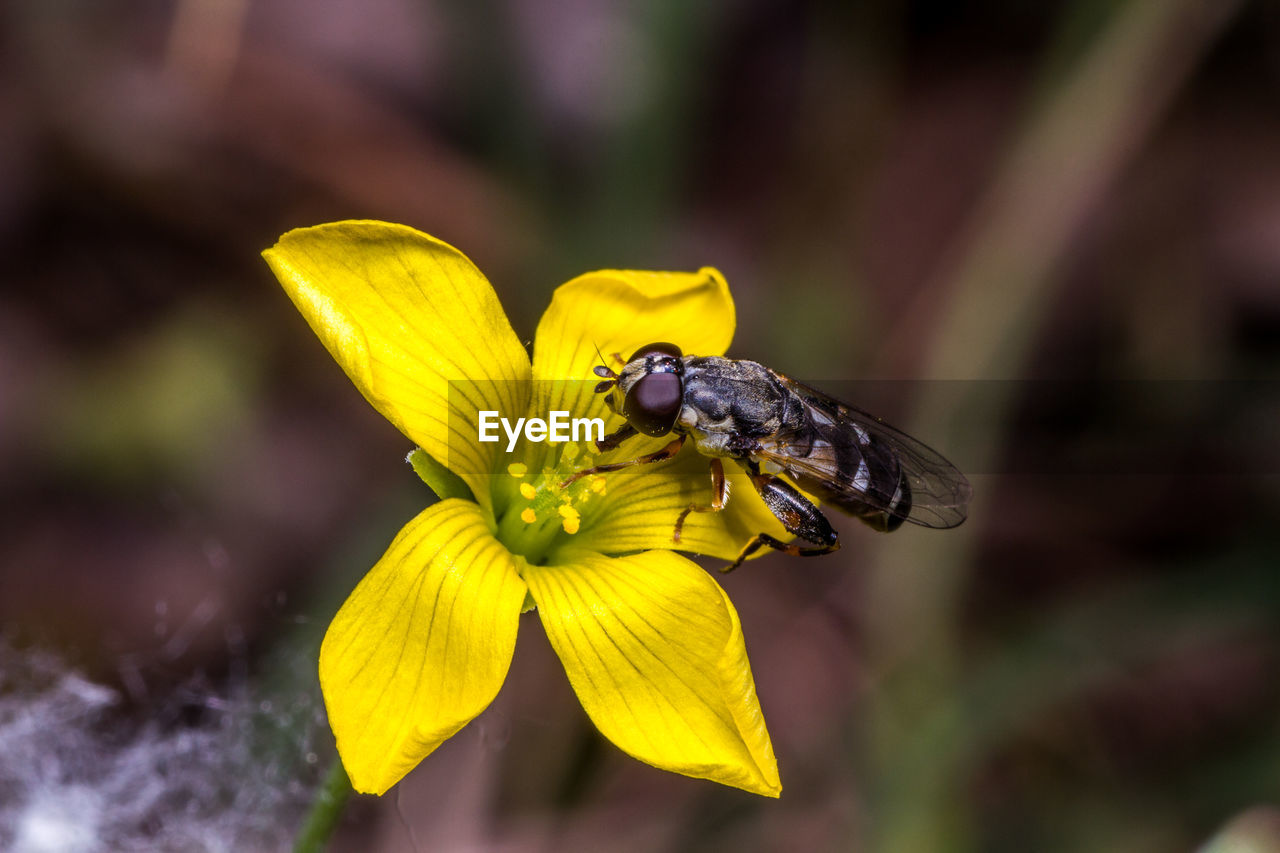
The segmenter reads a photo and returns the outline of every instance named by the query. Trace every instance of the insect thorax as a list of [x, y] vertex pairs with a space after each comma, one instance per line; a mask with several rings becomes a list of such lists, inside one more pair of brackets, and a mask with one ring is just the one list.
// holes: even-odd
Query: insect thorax
[[769, 370], [755, 362], [714, 357], [686, 358], [684, 370], [684, 398], [679, 423], [694, 439], [700, 451], [707, 455], [724, 456], [740, 455], [744, 441], [774, 434], [801, 415], [790, 394], [778, 384]]

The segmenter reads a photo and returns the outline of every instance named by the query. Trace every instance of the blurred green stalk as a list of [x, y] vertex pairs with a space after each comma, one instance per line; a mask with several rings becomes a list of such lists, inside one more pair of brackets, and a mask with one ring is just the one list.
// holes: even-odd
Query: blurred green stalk
[[294, 853], [320, 853], [327, 848], [330, 839], [342, 816], [346, 804], [352, 793], [350, 782], [340, 759], [335, 756], [332, 767], [318, 789], [310, 811], [306, 817], [295, 841]]
[[[1206, 49], [1241, 5], [1233, 0], [1134, 0], [1114, 6], [1076, 61], [1053, 65], [1061, 74], [1037, 89], [1039, 98], [946, 268], [951, 271], [919, 298], [940, 308], [941, 324], [921, 374], [926, 379], [1018, 378], [1053, 292], [1055, 270], [1078, 227], [1134, 155]], [[984, 678], [964, 678], [959, 662], [958, 604], [985, 510], [984, 480], [978, 477], [970, 524], [946, 536], [918, 536], [878, 549], [867, 595], [871, 667], [882, 678], [870, 707], [866, 758], [871, 788], [870, 849], [887, 852], [964, 849], [975, 844], [960, 808], [971, 732], [944, 724], [974, 706], [966, 690], [987, 683]], [[935, 438], [939, 446], [955, 449], [973, 471], [991, 471], [993, 461], [975, 448], [995, 447], [1007, 400], [991, 400], [969, 423], [986, 435], [970, 448], [952, 420], [958, 400], [939, 394], [923, 400], [910, 432]], [[921, 735], [949, 731], [947, 740]]]

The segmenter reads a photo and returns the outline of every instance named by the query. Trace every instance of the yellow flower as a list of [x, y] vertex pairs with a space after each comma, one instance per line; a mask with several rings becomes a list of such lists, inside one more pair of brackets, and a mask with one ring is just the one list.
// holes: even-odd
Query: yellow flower
[[[559, 486], [576, 470], [653, 451], [665, 441], [632, 439], [605, 455], [587, 441], [571, 444], [479, 442], [479, 412], [488, 410], [510, 419], [567, 410], [575, 417], [605, 417], [610, 430], [622, 423], [592, 390], [594, 364], [656, 340], [673, 341], [687, 353], [723, 354], [734, 330], [734, 307], [724, 279], [711, 268], [692, 274], [600, 270], [558, 287], [538, 327], [532, 361], [512, 329], [490, 284], [466, 257], [449, 245], [402, 225], [353, 220], [291, 231], [263, 255], [303, 316], [368, 401], [418, 447], [409, 460], [441, 499], [408, 523], [342, 606], [329, 627], [320, 652], [320, 683], [342, 762], [356, 790], [380, 795], [489, 705], [506, 677], [522, 611], [534, 607], [583, 707], [599, 730], [625, 752], [656, 767], [774, 797], [781, 791], [775, 759], [758, 702], [736, 611], [714, 578], [671, 549], [674, 520], [688, 504], [710, 502], [708, 463], [689, 447], [671, 462], [628, 469]], [[681, 549], [731, 559], [761, 529], [786, 536], [750, 488], [742, 488], [724, 512], [692, 514], [684, 527]]]

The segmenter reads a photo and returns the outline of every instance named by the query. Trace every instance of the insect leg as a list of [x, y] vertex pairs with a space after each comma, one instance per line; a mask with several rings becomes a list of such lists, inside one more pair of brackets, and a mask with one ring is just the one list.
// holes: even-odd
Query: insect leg
[[625, 440], [637, 434], [637, 430], [628, 423], [623, 425], [619, 429], [596, 442], [597, 448], [600, 452], [606, 452], [615, 449]]
[[565, 488], [577, 480], [590, 475], [615, 471], [636, 465], [657, 463], [671, 459], [678, 453], [687, 437], [681, 435], [656, 452], [652, 453], [624, 462], [605, 464], [579, 471], [561, 483], [560, 487]]
[[692, 512], [719, 512], [725, 507], [728, 497], [728, 482], [725, 477], [723, 465], [719, 458], [712, 458], [710, 464], [713, 494], [712, 503], [708, 506], [692, 503], [677, 517], [672, 542], [678, 544], [681, 540], [683, 526], [688, 515]]
[[794, 556], [814, 556], [832, 552], [840, 547], [838, 535], [818, 508], [787, 482], [772, 475], [761, 473], [755, 463], [748, 463], [751, 480], [767, 506], [789, 532], [807, 541], [815, 543], [817, 547], [802, 547], [793, 543], [785, 543], [766, 533], [757, 534], [743, 549], [733, 563], [721, 570], [730, 572], [761, 547], [766, 546]]

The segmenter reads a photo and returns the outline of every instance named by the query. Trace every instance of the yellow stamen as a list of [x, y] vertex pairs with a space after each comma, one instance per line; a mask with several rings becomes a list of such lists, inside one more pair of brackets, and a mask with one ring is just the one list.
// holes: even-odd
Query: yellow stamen
[[580, 512], [570, 505], [566, 504], [559, 507], [558, 511], [561, 516], [566, 519], [576, 519], [580, 518]]
[[581, 523], [580, 517], [567, 517], [562, 521], [562, 526], [565, 532], [570, 535], [575, 534], [579, 531]]
[[519, 487], [520, 494], [527, 500], [531, 500], [536, 496], [537, 492], [533, 485], [527, 483], [521, 483]]
[[518, 462], [507, 465], [507, 470], [510, 475], [511, 476], [517, 479], [523, 478], [527, 473], [527, 464]]
[[604, 495], [606, 492], [606, 478], [602, 476], [597, 475], [590, 478], [590, 490], [597, 494]]
[[526, 508], [521, 513], [520, 518], [527, 524], [533, 524], [537, 519], [535, 511], [531, 508]]

